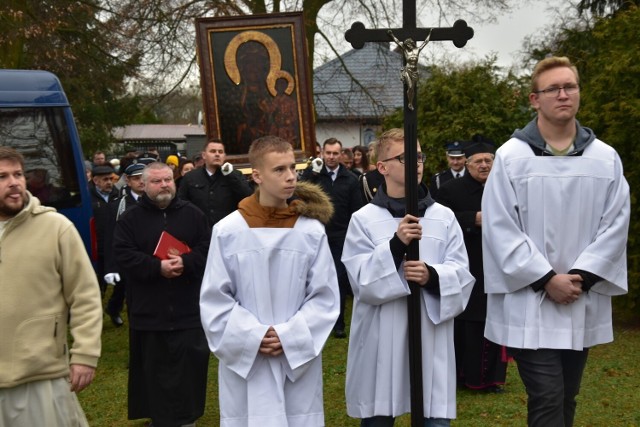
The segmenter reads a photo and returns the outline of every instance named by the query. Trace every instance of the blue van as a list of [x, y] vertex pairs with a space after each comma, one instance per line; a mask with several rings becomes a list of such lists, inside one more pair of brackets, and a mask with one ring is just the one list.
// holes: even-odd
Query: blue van
[[0, 145], [10, 146], [21, 152], [25, 159], [25, 166], [24, 170], [27, 181], [27, 189], [45, 205], [53, 207], [72, 221], [78, 229], [90, 256], [94, 254], [91, 228], [92, 216], [91, 200], [88, 187], [83, 155], [77, 130], [69, 103], [58, 78], [50, 72], [30, 70], [0, 70]]

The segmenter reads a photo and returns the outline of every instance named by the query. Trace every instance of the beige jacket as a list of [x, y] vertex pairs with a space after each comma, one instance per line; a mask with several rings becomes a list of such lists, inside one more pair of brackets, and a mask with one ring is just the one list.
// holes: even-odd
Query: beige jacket
[[[71, 222], [51, 208], [41, 206], [39, 200], [29, 194], [29, 201], [25, 208], [6, 224], [0, 243], [0, 388], [6, 388], [33, 381], [68, 376], [69, 363], [96, 367], [101, 349], [102, 312], [99, 288], [95, 274], [79, 234]], [[68, 326], [73, 340], [70, 350], [67, 343]]]

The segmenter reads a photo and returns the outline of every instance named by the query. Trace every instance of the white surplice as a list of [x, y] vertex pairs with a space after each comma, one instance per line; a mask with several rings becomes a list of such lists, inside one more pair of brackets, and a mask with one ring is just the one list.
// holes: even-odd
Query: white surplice
[[[516, 348], [538, 349], [542, 348], [579, 350], [613, 340], [611, 296], [627, 292], [626, 243], [630, 216], [629, 187], [624, 177], [620, 158], [611, 147], [596, 139], [578, 156], [536, 156], [527, 142], [512, 138], [497, 151], [491, 173], [485, 187], [482, 204], [483, 222], [483, 254], [485, 281], [488, 303], [485, 337], [497, 343]], [[544, 291], [535, 292], [530, 286], [553, 269], [559, 275], [578, 268], [604, 278], [570, 305], [559, 305], [547, 298]]]
[[[347, 233], [342, 259], [346, 267], [354, 294], [354, 301], [348, 354], [346, 388], [347, 412], [351, 417], [364, 418], [379, 415], [397, 416], [410, 412], [410, 388], [409, 377], [407, 296], [411, 293], [402, 266], [397, 270], [388, 243], [397, 230], [401, 218], [393, 218], [387, 209], [369, 203], [353, 215]], [[463, 311], [469, 299], [474, 282], [469, 270], [468, 259], [461, 230], [452, 210], [436, 203], [429, 207], [420, 222], [423, 232], [419, 245], [419, 258], [437, 271], [440, 283], [440, 296], [421, 290], [422, 298], [421, 310], [424, 412], [425, 417], [438, 418], [455, 418], [456, 386], [455, 359], [453, 337], [454, 317]]]
[[[219, 394], [222, 427], [303, 427], [324, 425], [321, 351], [339, 314], [339, 293], [334, 265], [323, 226], [319, 221], [300, 216], [293, 228], [250, 228], [237, 210], [214, 226], [201, 293], [200, 305], [202, 322], [211, 350], [219, 360]], [[276, 357], [266, 357], [258, 353], [261, 341], [270, 326], [274, 326], [283, 346], [284, 354]]]

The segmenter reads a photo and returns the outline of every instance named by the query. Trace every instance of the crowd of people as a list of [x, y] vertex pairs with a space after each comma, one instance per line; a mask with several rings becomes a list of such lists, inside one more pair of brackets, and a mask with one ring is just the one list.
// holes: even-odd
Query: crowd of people
[[[173, 154], [163, 159], [152, 149], [139, 154], [132, 150], [114, 162], [98, 151], [86, 167], [93, 203], [98, 259], [94, 269], [71, 222], [27, 191], [23, 157], [12, 148], [0, 147], [0, 422], [0, 426], [88, 426], [76, 394], [91, 384], [100, 355], [103, 311], [117, 328], [129, 322], [128, 419], [147, 419], [153, 427], [192, 427], [204, 413], [210, 353], [218, 359], [220, 425], [230, 427], [259, 426], [324, 426], [322, 349], [330, 335], [349, 340], [345, 389], [347, 413], [365, 427], [392, 427], [397, 417], [410, 411], [407, 298], [416, 283], [420, 299], [424, 426], [449, 426], [456, 415], [456, 387], [488, 393], [504, 391], [508, 361], [513, 359], [527, 391], [528, 426], [572, 427], [580, 385], [590, 347], [613, 341], [611, 297], [627, 292], [626, 246], [630, 209], [629, 190], [618, 154], [575, 119], [581, 101], [578, 71], [566, 58], [552, 57], [542, 60], [533, 71], [529, 100], [537, 115], [500, 147], [484, 135], [445, 143], [448, 168], [423, 181], [425, 155], [417, 142], [418, 213], [406, 214], [405, 139], [403, 129], [386, 129], [371, 146], [346, 148], [336, 137], [325, 140], [305, 170], [298, 172], [292, 145], [278, 136], [262, 136], [251, 143], [248, 154], [251, 171], [249, 180], [227, 162], [224, 142], [210, 139], [192, 161]], [[350, 325], [346, 325], [346, 299], [354, 298]], [[418, 260], [406, 258], [412, 241], [419, 247]], [[103, 310], [106, 286], [115, 286]]]

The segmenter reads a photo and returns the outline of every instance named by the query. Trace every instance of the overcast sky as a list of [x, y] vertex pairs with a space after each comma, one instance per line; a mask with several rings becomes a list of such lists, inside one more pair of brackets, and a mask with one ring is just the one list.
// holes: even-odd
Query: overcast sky
[[[525, 38], [541, 30], [550, 22], [551, 14], [548, 10], [550, 0], [528, 0], [509, 13], [498, 16], [496, 24], [481, 24], [465, 19], [468, 25], [474, 28], [474, 36], [465, 47], [458, 49], [450, 42], [437, 42], [430, 46], [421, 53], [421, 62], [428, 62], [438, 61], [443, 55], [457, 62], [475, 59], [482, 59], [493, 52], [498, 55], [498, 65], [508, 67], [517, 63], [517, 56], [522, 47]], [[353, 48], [344, 40], [334, 40], [335, 46], [341, 54]], [[322, 40], [316, 39], [316, 48], [323, 52], [327, 49]], [[323, 61], [317, 56], [315, 66], [321, 65]], [[334, 58], [334, 54], [329, 54], [330, 59]]]
[[492, 52], [498, 53], [498, 65], [509, 66], [515, 62], [518, 52], [522, 49], [522, 45], [525, 38], [543, 29], [545, 25], [549, 23], [550, 17], [545, 1], [531, 1], [510, 13], [499, 17], [496, 24], [477, 25], [472, 23], [467, 23], [474, 28], [474, 36], [464, 48], [460, 49], [461, 53], [465, 52], [462, 57], [475, 55], [481, 59]]

